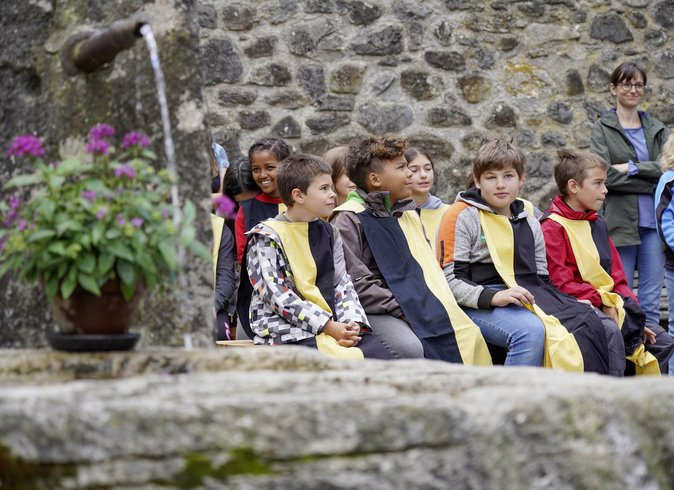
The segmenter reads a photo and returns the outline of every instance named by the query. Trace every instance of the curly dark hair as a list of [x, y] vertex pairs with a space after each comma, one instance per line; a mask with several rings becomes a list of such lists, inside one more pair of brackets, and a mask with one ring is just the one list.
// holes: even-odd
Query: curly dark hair
[[349, 178], [358, 187], [365, 191], [369, 191], [368, 180], [368, 175], [373, 172], [381, 172], [385, 161], [391, 160], [397, 157], [402, 156], [409, 145], [406, 141], [392, 134], [388, 133], [381, 136], [377, 136], [371, 135], [366, 138], [358, 140], [353, 140], [349, 145], [349, 152], [347, 156], [347, 170]]
[[262, 151], [269, 151], [275, 154], [279, 162], [280, 162], [290, 155], [290, 149], [287, 143], [281, 139], [268, 137], [258, 140], [253, 143], [249, 149], [248, 153], [248, 157], [251, 162], [254, 153]]

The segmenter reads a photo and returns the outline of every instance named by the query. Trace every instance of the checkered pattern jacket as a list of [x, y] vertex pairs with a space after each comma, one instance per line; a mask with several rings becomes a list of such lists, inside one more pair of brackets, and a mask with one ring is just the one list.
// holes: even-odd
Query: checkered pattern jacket
[[[279, 237], [271, 228], [260, 223], [250, 231], [249, 251], [246, 260], [247, 271], [252, 284], [256, 285], [253, 290], [249, 312], [250, 325], [255, 335], [254, 342], [260, 344], [278, 344], [294, 342], [320, 334], [329, 319], [342, 322], [354, 321], [368, 327], [368, 321], [345, 267], [342, 242], [338, 231], [334, 229], [333, 255], [335, 264], [334, 293], [335, 311], [331, 314], [315, 304], [302, 298], [296, 290], [293, 274]], [[275, 219], [284, 219], [281, 215]]]

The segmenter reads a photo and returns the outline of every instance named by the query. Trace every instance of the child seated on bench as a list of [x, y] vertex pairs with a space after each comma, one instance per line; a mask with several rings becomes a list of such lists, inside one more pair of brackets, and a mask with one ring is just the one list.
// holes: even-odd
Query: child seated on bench
[[285, 212], [255, 225], [248, 235], [238, 308], [243, 325], [256, 344], [274, 345], [285, 344], [309, 346], [334, 357], [357, 359], [368, 357], [391, 359], [392, 355], [369, 331], [368, 322], [344, 263], [341, 239], [336, 229], [321, 218], [330, 215], [336, 205], [329, 164], [319, 157], [299, 154], [287, 157], [279, 167], [277, 179], [279, 195], [287, 207]]
[[624, 348], [622, 364], [625, 365], [624, 355], [630, 362], [628, 372], [650, 374], [667, 373], [669, 359], [674, 348], [674, 343], [667, 333], [658, 325], [646, 324], [646, 317], [632, 291], [628, 286], [620, 257], [609, 235], [606, 223], [597, 213], [603, 204], [607, 193], [606, 182], [608, 165], [601, 157], [581, 150], [559, 150], [553, 173], [559, 192], [542, 221], [542, 227], [546, 243], [548, 266], [551, 281], [563, 292], [592, 304], [605, 325], [623, 338]]

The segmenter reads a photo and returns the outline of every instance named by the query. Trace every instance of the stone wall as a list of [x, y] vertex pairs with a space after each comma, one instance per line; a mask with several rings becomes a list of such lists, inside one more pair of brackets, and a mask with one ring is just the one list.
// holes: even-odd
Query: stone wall
[[537, 368], [475, 368], [427, 360], [350, 362], [332, 360], [311, 349], [280, 347], [185, 351], [139, 351], [131, 353], [70, 355], [45, 351], [0, 351], [0, 485], [3, 489], [131, 489], [135, 490], [186, 489], [374, 489], [469, 490], [674, 489], [674, 429], [670, 420], [674, 405], [674, 383], [658, 377], [619, 380], [591, 374], [568, 374]]
[[674, 21], [674, 0], [597, 0], [513, 1], [427, 0], [422, 2], [369, 0], [268, 0], [256, 1], [204, 0], [199, 3], [201, 46], [210, 122], [216, 139], [234, 153], [244, 152], [257, 137], [272, 135], [286, 139], [296, 150], [319, 154], [356, 136], [392, 131], [427, 149], [436, 160], [437, 195], [451, 201], [462, 186], [475, 151], [485, 140], [500, 135], [511, 137], [528, 155], [526, 196], [546, 207], [555, 185], [551, 182], [552, 160], [558, 147], [588, 147], [592, 121], [613, 103], [607, 88], [610, 72], [625, 59], [640, 62], [650, 76], [644, 107], [668, 125], [674, 122], [673, 88], [674, 62], [670, 34]]
[[[180, 197], [190, 199], [200, 207], [201, 240], [209, 244], [211, 235], [207, 213], [210, 178], [207, 150], [210, 136], [205, 116], [199, 55], [197, 10], [191, 2], [124, 0], [113, 2], [94, 0], [72, 0], [60, 2], [0, 1], [0, 80], [2, 96], [0, 102], [0, 181], [5, 182], [13, 176], [30, 171], [30, 164], [22, 159], [12, 160], [5, 155], [13, 135], [34, 133], [44, 140], [49, 158], [57, 158], [59, 153], [82, 149], [90, 126], [102, 122], [113, 124], [121, 134], [133, 130], [142, 130], [149, 135], [162, 168], [165, 164], [162, 126], [153, 73], [146, 44], [140, 39], [131, 50], [120, 53], [112, 64], [95, 73], [70, 77], [64, 73], [60, 60], [61, 47], [70, 35], [82, 28], [103, 29], [116, 20], [126, 18], [137, 12], [143, 12], [154, 30], [164, 71], [178, 168]], [[164, 295], [153, 293], [148, 299], [137, 321], [145, 343], [152, 345], [182, 345], [184, 334], [192, 333], [195, 345], [211, 344], [212, 291], [211, 266], [205, 261], [192, 258], [186, 268], [187, 286]], [[52, 328], [45, 298], [39, 287], [27, 287], [6, 276], [0, 281], [0, 347], [35, 347], [45, 345], [44, 331]], [[9, 194], [0, 190], [3, 201]]]

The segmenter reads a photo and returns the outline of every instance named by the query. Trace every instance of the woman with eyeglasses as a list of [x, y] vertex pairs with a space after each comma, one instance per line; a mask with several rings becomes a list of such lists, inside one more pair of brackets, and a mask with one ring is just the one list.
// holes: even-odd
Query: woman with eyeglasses
[[654, 209], [654, 190], [662, 172], [657, 161], [668, 135], [664, 124], [639, 109], [645, 93], [647, 78], [646, 72], [633, 62], [624, 62], [613, 71], [608, 89], [615, 98], [615, 107], [601, 115], [592, 130], [590, 146], [592, 152], [602, 157], [609, 165], [606, 186], [608, 190], [601, 212], [609, 228], [609, 234], [616, 246], [625, 270], [628, 285], [633, 288], [634, 270], [638, 271], [638, 299], [649, 323], [659, 324], [660, 297], [664, 274], [664, 258], [661, 241], [657, 232]]

